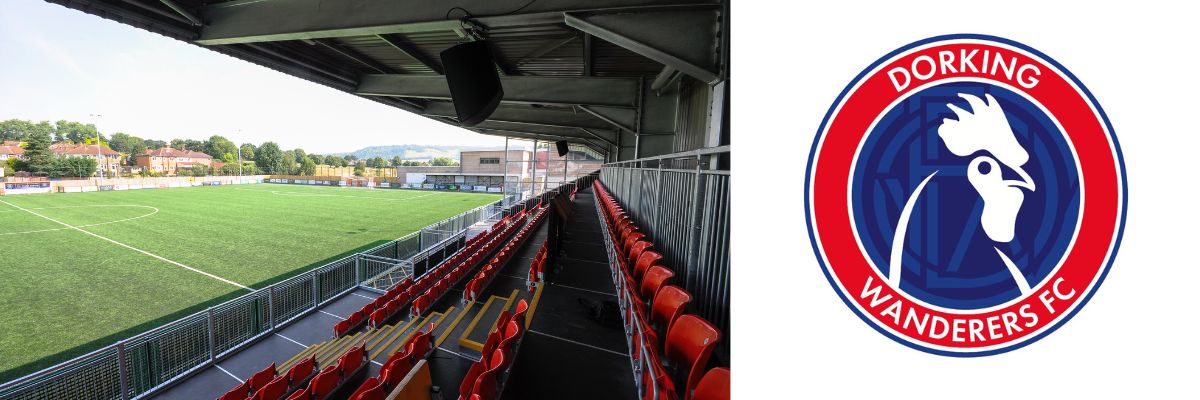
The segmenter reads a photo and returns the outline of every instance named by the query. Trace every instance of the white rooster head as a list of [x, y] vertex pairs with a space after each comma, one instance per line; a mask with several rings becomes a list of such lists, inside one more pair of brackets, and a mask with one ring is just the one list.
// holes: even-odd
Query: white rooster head
[[[970, 162], [967, 171], [967, 178], [985, 202], [980, 222], [986, 234], [993, 240], [999, 242], [1008, 242], [1013, 239], [1017, 216], [1024, 199], [1022, 188], [1034, 191], [1036, 187], [1032, 180], [1022, 167], [1029, 159], [1028, 153], [1019, 143], [1000, 104], [989, 94], [985, 94], [986, 103], [977, 96], [961, 93], [957, 95], [966, 100], [971, 108], [971, 113], [951, 104], [946, 104], [957, 116], [957, 120], [945, 118], [938, 129], [938, 134], [952, 154], [965, 157], [982, 150], [986, 151], [996, 158], [981, 154]], [[1003, 180], [999, 162], [1016, 172], [1022, 180]]]

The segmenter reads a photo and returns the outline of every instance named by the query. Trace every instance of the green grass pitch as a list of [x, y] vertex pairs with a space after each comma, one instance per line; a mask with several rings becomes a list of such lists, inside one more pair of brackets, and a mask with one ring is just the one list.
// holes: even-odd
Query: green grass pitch
[[[389, 241], [456, 214], [500, 199], [499, 195], [384, 189], [371, 190], [312, 186], [262, 184], [1, 197], [0, 219], [0, 383], [79, 355], [247, 292], [236, 283], [257, 289], [351, 253]], [[232, 282], [228, 283], [51, 221], [35, 213]]]

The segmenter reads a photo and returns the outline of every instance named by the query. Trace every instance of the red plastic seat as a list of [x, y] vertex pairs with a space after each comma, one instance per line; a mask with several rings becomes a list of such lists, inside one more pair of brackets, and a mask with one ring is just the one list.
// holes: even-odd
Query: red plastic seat
[[681, 288], [671, 285], [661, 287], [652, 302], [651, 311], [651, 321], [662, 330], [668, 332], [676, 319], [681, 316], [686, 306], [692, 299], [691, 295]]
[[730, 368], [718, 367], [709, 370], [701, 379], [693, 391], [690, 399], [695, 400], [728, 400], [731, 398], [730, 389]]
[[674, 272], [662, 266], [655, 265], [649, 268], [643, 277], [639, 292], [643, 299], [653, 299], [660, 288], [675, 276]]
[[337, 366], [331, 365], [322, 370], [311, 382], [307, 390], [314, 397], [318, 399], [324, 399], [330, 395], [340, 382], [341, 376]]
[[648, 271], [651, 266], [657, 265], [659, 261], [663, 259], [663, 255], [655, 251], [648, 249], [640, 253], [634, 266], [634, 277], [639, 280], [643, 279], [643, 275]]
[[524, 299], [520, 299], [516, 305], [511, 319], [518, 322], [523, 329], [526, 325], [526, 315], [528, 311], [529, 307], [528, 302]]
[[501, 350], [496, 350], [489, 359], [489, 368], [480, 374], [473, 387], [471, 393], [478, 396], [482, 399], [491, 400], [496, 399], [497, 395], [497, 378], [501, 370], [506, 363], [506, 358], [504, 354]]
[[687, 373], [686, 384], [682, 393], [690, 393], [697, 385], [702, 373], [706, 367], [710, 356], [720, 338], [720, 331], [707, 321], [695, 315], [685, 315], [678, 318], [668, 331], [664, 353], [665, 357]]
[[306, 400], [311, 398], [311, 393], [308, 388], [304, 388], [304, 389], [293, 392], [286, 400]]
[[263, 387], [274, 379], [277, 374], [275, 362], [271, 364], [271, 365], [257, 372], [248, 379], [247, 382], [251, 391], [256, 391]]
[[[627, 257], [625, 261], [627, 265], [634, 273], [636, 277], [640, 278], [640, 274], [637, 273], [636, 266], [643, 253], [654, 249], [653, 244], [647, 240], [642, 240], [635, 243], [627, 254]], [[644, 270], [640, 271], [644, 273]]]
[[316, 362], [315, 355], [299, 362], [291, 367], [288, 372], [287, 375], [290, 387], [293, 389], [299, 386], [311, 377], [316, 367]]
[[249, 381], [240, 384], [223, 395], [217, 399], [219, 400], [243, 400], [247, 398], [250, 390]]
[[481, 374], [487, 369], [487, 361], [486, 358], [478, 362], [473, 362], [460, 384], [459, 391], [460, 399], [471, 395], [476, 381]]
[[333, 328], [333, 333], [335, 338], [341, 337], [347, 333], [351, 329], [351, 325], [349, 320], [344, 320], [335, 324]]
[[414, 334], [409, 340], [407, 347], [413, 349], [411, 352], [416, 359], [422, 359], [432, 351], [431, 333], [434, 328], [434, 324], [430, 323], [428, 327]]
[[387, 394], [384, 387], [383, 382], [373, 377], [370, 377], [363, 382], [359, 387], [349, 398], [351, 400], [381, 400], [385, 399]]
[[279, 376], [265, 385], [255, 393], [253, 400], [280, 400], [283, 396], [287, 394], [289, 386], [287, 377], [283, 376]]
[[497, 349], [505, 354], [513, 354], [514, 347], [516, 343], [520, 338], [523, 333], [523, 330], [515, 318], [505, 325], [504, 333]]
[[356, 326], [360, 324], [367, 316], [361, 309], [356, 311], [350, 315], [348, 319], [351, 326]]
[[370, 317], [369, 321], [369, 325], [373, 328], [377, 328], [382, 326], [384, 321], [388, 318], [388, 314], [386, 309], [380, 309], [373, 312]]
[[338, 363], [338, 367], [344, 375], [349, 375], [355, 373], [366, 361], [365, 344], [348, 350], [339, 360]]
[[384, 364], [380, 371], [381, 380], [387, 388], [395, 388], [411, 370], [414, 364], [412, 353], [405, 352], [403, 353], [395, 353], [401, 355], [397, 358], [395, 358]]

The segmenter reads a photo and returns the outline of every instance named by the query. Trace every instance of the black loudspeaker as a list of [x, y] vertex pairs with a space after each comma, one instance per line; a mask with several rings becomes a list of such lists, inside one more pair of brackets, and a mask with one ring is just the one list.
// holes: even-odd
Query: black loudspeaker
[[473, 41], [454, 46], [444, 51], [440, 55], [446, 78], [459, 122], [464, 126], [473, 126], [487, 119], [498, 105], [503, 95], [503, 91], [497, 69], [486, 41]]
[[557, 141], [556, 144], [558, 153], [560, 157], [564, 157], [568, 154], [569, 150], [568, 141]]

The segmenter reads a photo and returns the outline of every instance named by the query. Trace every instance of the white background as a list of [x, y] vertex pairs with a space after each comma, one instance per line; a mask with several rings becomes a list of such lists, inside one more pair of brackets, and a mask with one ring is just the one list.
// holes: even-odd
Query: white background
[[[1065, 5], [1049, 1], [957, 2], [889, 2], [875, 5], [843, 2], [773, 2], [744, 0], [734, 3], [732, 33], [734, 184], [733, 370], [735, 398], [919, 398], [924, 399], [1059, 398], [1200, 398], [1200, 337], [1197, 304], [1200, 299], [1200, 211], [1200, 139], [1200, 24], [1196, 7], [1130, 1], [1121, 7], [1084, 3]], [[978, 33], [1008, 38], [1042, 51], [1073, 73], [1095, 96], [1111, 120], [1125, 158], [1129, 193], [1124, 239], [1109, 275], [1088, 304], [1055, 332], [1017, 351], [981, 358], [953, 358], [923, 353], [894, 342], [865, 324], [839, 299], [823, 275], [810, 246], [803, 211], [803, 172], [817, 127], [837, 95], [863, 69], [892, 50], [927, 37], [958, 33]]]

